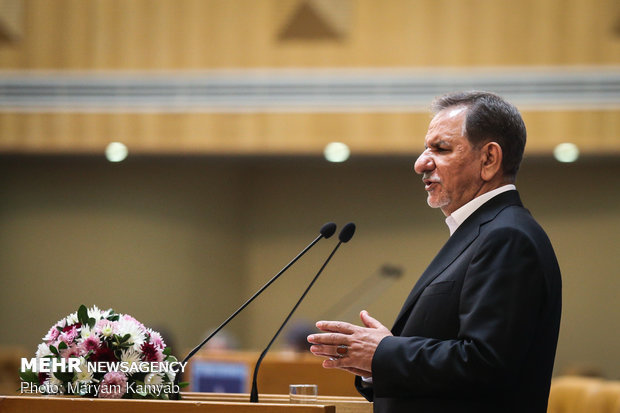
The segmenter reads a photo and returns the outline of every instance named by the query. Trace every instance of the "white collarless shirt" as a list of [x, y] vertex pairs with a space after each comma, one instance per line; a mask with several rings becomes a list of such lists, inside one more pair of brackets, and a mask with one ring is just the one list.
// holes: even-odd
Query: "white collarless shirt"
[[485, 203], [494, 197], [504, 192], [511, 190], [516, 190], [516, 186], [512, 184], [508, 184], [485, 193], [473, 199], [453, 212], [452, 214], [446, 217], [445, 221], [449, 229], [451, 236], [464, 221], [479, 208]]

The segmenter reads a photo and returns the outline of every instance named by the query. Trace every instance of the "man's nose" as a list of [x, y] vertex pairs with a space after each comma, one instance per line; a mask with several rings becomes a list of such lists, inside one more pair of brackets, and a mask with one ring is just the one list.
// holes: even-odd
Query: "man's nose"
[[428, 155], [426, 151], [418, 157], [414, 165], [414, 169], [417, 174], [422, 174], [426, 172], [434, 170], [434, 164], [432, 158]]

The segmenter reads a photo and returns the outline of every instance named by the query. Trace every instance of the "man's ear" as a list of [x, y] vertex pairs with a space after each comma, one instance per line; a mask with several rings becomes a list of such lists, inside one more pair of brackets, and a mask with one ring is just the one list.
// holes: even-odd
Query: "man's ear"
[[499, 144], [495, 142], [487, 142], [481, 149], [481, 178], [487, 182], [493, 180], [502, 174], [502, 159], [503, 157], [502, 150]]

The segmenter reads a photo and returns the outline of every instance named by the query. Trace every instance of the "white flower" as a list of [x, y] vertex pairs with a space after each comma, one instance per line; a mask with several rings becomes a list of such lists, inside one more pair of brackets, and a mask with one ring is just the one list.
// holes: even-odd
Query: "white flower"
[[93, 306], [93, 307], [87, 310], [88, 316], [89, 318], [93, 318], [96, 320], [103, 318], [102, 313], [102, 312], [97, 306]]
[[77, 312], [74, 312], [66, 317], [66, 325], [72, 325], [78, 323], [78, 317]]
[[41, 343], [40, 345], [39, 343], [36, 353], [36, 358], [39, 359], [44, 358], [44, 357], [52, 354], [50, 350], [48, 345], [45, 343]]
[[159, 385], [163, 383], [163, 379], [160, 374], [156, 373], [150, 373], [146, 375], [144, 379], [144, 383], [147, 385]]
[[81, 327], [81, 330], [80, 335], [82, 339], [85, 339], [89, 337], [94, 333], [88, 325], [85, 325]]
[[[132, 348], [127, 348], [129, 349], [122, 350], [120, 358], [121, 362], [125, 362], [129, 363], [130, 367], [130, 368], [137, 363], [141, 363], [141, 358], [140, 353]], [[129, 373], [130, 375], [134, 373], [134, 371], [130, 371]]]
[[83, 383], [91, 383], [93, 379], [93, 373], [87, 369], [87, 363], [84, 357], [80, 357], [80, 368], [81, 372], [77, 372], [75, 373], [75, 377], [73, 382], [74, 384]]
[[128, 342], [133, 344], [133, 350], [139, 351], [141, 347], [145, 340], [145, 331], [143, 327], [131, 319], [122, 318], [118, 321], [117, 328], [117, 333], [121, 338], [128, 334], [130, 335]]

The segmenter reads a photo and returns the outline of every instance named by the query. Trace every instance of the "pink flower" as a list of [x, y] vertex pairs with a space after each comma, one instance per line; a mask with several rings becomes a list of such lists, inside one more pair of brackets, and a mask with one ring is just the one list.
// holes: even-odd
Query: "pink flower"
[[104, 343], [103, 345], [99, 346], [91, 356], [89, 360], [95, 362], [105, 361], [109, 362], [117, 360], [113, 350], [112, 350]]
[[75, 339], [78, 335], [78, 327], [82, 326], [77, 324], [76, 325], [70, 326], [65, 327], [60, 335], [60, 340], [63, 341], [68, 344], [71, 344]]
[[83, 354], [80, 353], [80, 349], [74, 343], [67, 348], [68, 349], [60, 350], [60, 355], [62, 358], [67, 359], [71, 357], [78, 357]]
[[122, 397], [126, 393], [127, 389], [127, 379], [125, 375], [121, 372], [109, 372], [105, 374], [100, 386], [99, 398], [108, 398], [117, 399]]
[[156, 347], [162, 350], [165, 348], [165, 344], [162, 337], [161, 337], [160, 333], [157, 332], [152, 330], [148, 330], [148, 332], [150, 336], [150, 342]]
[[96, 322], [94, 329], [92, 331], [98, 334], [103, 334], [103, 330], [105, 329], [109, 329], [112, 333], [116, 333], [116, 330], [117, 322], [108, 320], [106, 319], [101, 319]]
[[143, 353], [143, 360], [150, 362], [159, 362], [163, 361], [163, 353], [162, 349], [156, 347], [153, 343], [146, 342], [141, 346], [141, 350]]
[[52, 327], [47, 334], [43, 339], [46, 343], [50, 343], [58, 339], [60, 332], [57, 327], [58, 327], [58, 324], [57, 324], [53, 326]]
[[98, 336], [94, 334], [91, 334], [90, 336], [83, 341], [80, 345], [80, 349], [83, 355], [87, 354], [91, 349], [94, 353], [98, 349], [101, 344], [101, 342]]

